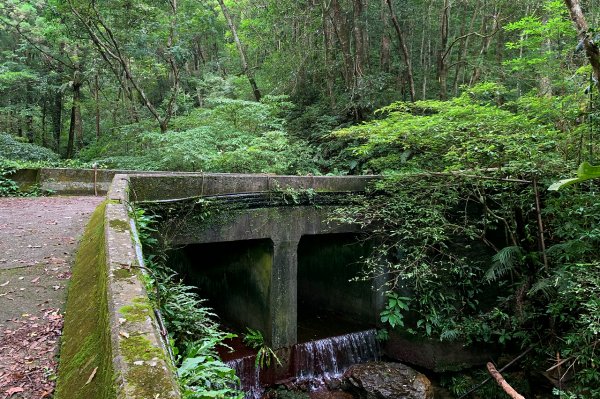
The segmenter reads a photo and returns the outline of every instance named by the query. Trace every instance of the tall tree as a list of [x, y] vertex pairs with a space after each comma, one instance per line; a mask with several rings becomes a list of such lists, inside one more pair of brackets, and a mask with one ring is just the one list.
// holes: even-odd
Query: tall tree
[[238, 35], [236, 27], [229, 11], [223, 0], [218, 0], [219, 5], [226, 20], [230, 30], [234, 39], [235, 44], [239, 53], [240, 59], [242, 66], [244, 74], [246, 75], [252, 89], [253, 94], [256, 100], [256, 101], [260, 101], [262, 96], [260, 91], [257, 85], [254, 74], [248, 63], [245, 50]]

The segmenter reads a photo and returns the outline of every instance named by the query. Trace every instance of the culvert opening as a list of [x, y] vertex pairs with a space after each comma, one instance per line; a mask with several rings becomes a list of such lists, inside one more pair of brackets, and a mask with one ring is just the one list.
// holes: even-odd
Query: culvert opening
[[350, 281], [358, 276], [363, 266], [362, 260], [370, 253], [372, 246], [368, 241], [359, 240], [358, 235], [353, 233], [343, 234], [307, 235], [302, 237], [298, 246], [298, 342], [306, 342], [334, 336], [338, 336], [353, 332], [366, 330], [375, 326], [377, 310], [371, 281]]
[[199, 296], [207, 300], [206, 304], [214, 310], [223, 325], [239, 332], [246, 331], [246, 327], [267, 332], [268, 324], [270, 283], [273, 260], [273, 242], [269, 239], [252, 240], [197, 244], [191, 244], [169, 253], [169, 264], [187, 284], [197, 287]]

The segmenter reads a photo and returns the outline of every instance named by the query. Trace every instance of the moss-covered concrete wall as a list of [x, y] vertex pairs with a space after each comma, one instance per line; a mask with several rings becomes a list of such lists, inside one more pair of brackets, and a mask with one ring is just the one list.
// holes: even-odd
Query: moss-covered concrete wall
[[82, 238], [73, 269], [69, 287], [65, 318], [61, 346], [57, 385], [55, 399], [111, 399], [116, 397], [113, 381], [112, 351], [108, 307], [107, 291], [108, 271], [105, 254], [104, 213], [107, 206], [105, 201], [94, 212]]
[[158, 329], [154, 312], [140, 277], [140, 265], [132, 240], [133, 234], [127, 211], [127, 177], [115, 180], [108, 199], [95, 211], [85, 232], [77, 254], [69, 289], [59, 364], [56, 399], [146, 399], [150, 398], [175, 399], [180, 397], [179, 388], [175, 378], [174, 367], [169, 359]]

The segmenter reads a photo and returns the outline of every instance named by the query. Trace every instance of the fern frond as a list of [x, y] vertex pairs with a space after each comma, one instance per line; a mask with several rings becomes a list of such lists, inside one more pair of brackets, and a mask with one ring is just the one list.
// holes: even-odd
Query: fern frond
[[544, 295], [545, 298], [550, 298], [555, 290], [554, 282], [554, 278], [544, 278], [534, 283], [526, 295], [531, 296], [535, 295], [540, 292]]
[[516, 266], [520, 265], [524, 256], [524, 252], [522, 248], [518, 246], [510, 246], [501, 249], [499, 252], [492, 257], [492, 264], [485, 274], [484, 278], [489, 282], [497, 280], [507, 273], [514, 269]]

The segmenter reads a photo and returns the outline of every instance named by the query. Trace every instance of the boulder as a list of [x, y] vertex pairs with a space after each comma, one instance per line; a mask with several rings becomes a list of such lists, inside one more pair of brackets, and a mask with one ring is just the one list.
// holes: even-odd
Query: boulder
[[407, 366], [400, 363], [371, 362], [352, 366], [344, 373], [343, 382], [343, 388], [361, 399], [434, 399], [434, 392], [431, 383], [426, 376]]

